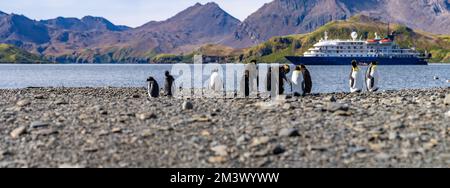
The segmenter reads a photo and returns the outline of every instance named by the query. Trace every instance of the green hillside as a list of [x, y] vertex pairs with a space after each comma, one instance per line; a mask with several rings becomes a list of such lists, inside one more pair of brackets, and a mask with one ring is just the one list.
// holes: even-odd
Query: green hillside
[[[256, 58], [259, 62], [272, 63], [276, 62], [281, 63], [285, 63], [288, 61], [283, 57], [293, 55], [302, 55], [306, 50], [310, 48], [323, 37], [325, 31], [327, 31], [330, 38], [349, 39], [352, 31], [357, 31], [360, 36], [362, 36], [362, 39], [374, 38], [374, 34], [376, 31], [380, 35], [386, 35], [388, 31], [388, 24], [369, 18], [367, 16], [357, 15], [345, 21], [337, 21], [331, 22], [321, 27], [312, 33], [286, 36], [280, 37], [275, 37], [266, 42], [251, 48], [246, 49], [244, 53], [244, 60], [249, 61]], [[399, 44], [402, 48], [415, 47], [422, 53], [426, 51], [432, 53], [433, 57], [430, 61], [433, 62], [443, 62], [450, 63], [450, 36], [432, 34], [420, 31], [416, 31], [404, 26], [395, 24], [391, 24], [390, 29], [396, 33], [396, 43]]]
[[35, 54], [33, 54], [8, 44], [0, 44], [0, 63], [47, 63], [49, 62], [45, 60], [39, 56]]

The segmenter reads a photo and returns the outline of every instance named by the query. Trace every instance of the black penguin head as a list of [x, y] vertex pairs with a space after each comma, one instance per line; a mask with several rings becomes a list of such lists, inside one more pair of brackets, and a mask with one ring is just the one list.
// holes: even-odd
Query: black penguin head
[[375, 65], [375, 66], [379, 63], [375, 61], [374, 61], [370, 63], [372, 64], [370, 65]]
[[152, 77], [148, 77], [150, 78], [147, 78], [147, 82], [154, 82], [156, 80]]
[[258, 62], [255, 60], [251, 60], [250, 63], [255, 64]]
[[290, 66], [287, 64], [284, 65], [282, 70], [283, 70], [285, 74], [288, 74], [290, 71]]
[[357, 67], [357, 62], [358, 61], [354, 60], [352, 62], [352, 67]]
[[296, 66], [295, 71], [301, 71], [302, 69], [303, 68], [299, 65], [300, 66]]
[[303, 64], [300, 65], [301, 69], [302, 70], [306, 70], [306, 66]]
[[170, 72], [169, 71], [165, 71], [165, 75], [166, 77], [170, 75]]

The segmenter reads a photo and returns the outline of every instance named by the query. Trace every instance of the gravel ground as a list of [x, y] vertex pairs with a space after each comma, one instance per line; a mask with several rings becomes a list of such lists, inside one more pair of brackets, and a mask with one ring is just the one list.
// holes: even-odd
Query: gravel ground
[[351, 94], [341, 93], [312, 95], [300, 98], [281, 98], [275, 101], [264, 99], [192, 99], [170, 98], [147, 99], [145, 88], [35, 88], [30, 89], [0, 90], [0, 167], [450, 167], [450, 88], [419, 90], [388, 91], [376, 93]]

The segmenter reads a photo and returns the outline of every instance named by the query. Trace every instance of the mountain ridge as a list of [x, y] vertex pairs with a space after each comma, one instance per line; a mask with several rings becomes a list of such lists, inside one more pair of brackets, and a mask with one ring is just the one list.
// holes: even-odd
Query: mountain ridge
[[409, 27], [439, 34], [450, 34], [450, 4], [449, 0], [404, 0], [400, 1], [396, 0], [367, 0], [363, 1], [343, 0], [275, 0], [262, 7], [246, 19], [240, 26], [236, 32], [235, 37], [226, 43], [240, 47], [248, 47], [252, 45], [258, 44], [269, 39], [274, 36], [281, 36], [289, 34], [295, 34], [312, 32], [317, 28], [331, 21], [340, 20], [344, 20], [357, 14], [364, 14], [376, 18], [382, 19], [387, 22], [392, 22], [404, 24]]

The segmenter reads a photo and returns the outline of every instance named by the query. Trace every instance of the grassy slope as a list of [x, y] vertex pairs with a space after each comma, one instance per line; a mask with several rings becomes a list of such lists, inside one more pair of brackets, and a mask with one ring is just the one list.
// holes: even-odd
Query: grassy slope
[[39, 56], [38, 55], [27, 52], [11, 45], [5, 44], [0, 44], [0, 63], [47, 63], [49, 62], [45, 60]]
[[[350, 33], [356, 30], [363, 39], [370, 38], [374, 38], [375, 31], [381, 35], [387, 33], [387, 24], [369, 18], [365, 16], [359, 15], [345, 21], [337, 21], [331, 22], [321, 27], [312, 33], [279, 37], [275, 37], [266, 42], [251, 48], [245, 50], [244, 57], [247, 61], [255, 58], [261, 62], [271, 63], [275, 62], [284, 63], [288, 62], [284, 57], [290, 55], [301, 55], [314, 44], [322, 38], [325, 31], [328, 31], [330, 38], [336, 38], [345, 39], [350, 38]], [[411, 29], [401, 25], [391, 25], [391, 29], [397, 33], [396, 42], [403, 48], [416, 46], [419, 51], [423, 52], [427, 51], [432, 53], [434, 55], [430, 62], [445, 62], [450, 63], [450, 36], [441, 35], [437, 35], [420, 31], [414, 31]]]

